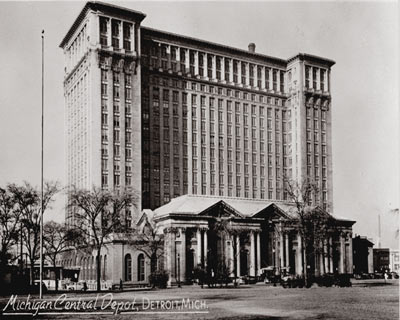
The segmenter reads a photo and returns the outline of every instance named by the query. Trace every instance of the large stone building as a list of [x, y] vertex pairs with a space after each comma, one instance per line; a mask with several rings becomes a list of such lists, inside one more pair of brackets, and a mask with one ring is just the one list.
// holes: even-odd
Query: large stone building
[[[183, 278], [190, 275], [190, 266], [207, 263], [207, 233], [216, 207], [223, 207], [223, 215], [232, 215], [235, 227], [249, 233], [249, 241], [240, 236], [227, 238], [224, 246], [210, 247], [212, 254], [221, 254], [227, 250], [233, 268], [233, 254], [240, 256], [235, 268], [242, 266], [240, 273], [255, 275], [260, 267], [271, 265], [290, 267], [292, 272], [301, 272], [295, 250], [300, 241], [292, 229], [278, 238], [264, 230], [284, 227], [282, 220], [290, 217], [290, 205], [284, 177], [298, 182], [310, 177], [319, 187], [309, 202], [327, 212], [332, 213], [331, 87], [330, 74], [334, 61], [307, 54], [298, 54], [289, 59], [275, 58], [256, 52], [254, 43], [244, 50], [141, 26], [145, 14], [132, 10], [98, 2], [87, 2], [60, 45], [66, 57], [64, 84], [66, 119], [67, 182], [83, 189], [95, 185], [113, 189], [126, 188], [142, 196], [134, 208], [124, 214], [127, 226], [138, 220], [143, 209], [149, 209], [161, 231], [175, 230], [166, 237], [164, 265], [175, 280], [178, 254]], [[340, 255], [336, 262], [327, 260], [328, 271], [352, 272], [351, 253], [351, 221], [341, 220], [347, 236], [336, 239]], [[132, 251], [127, 261], [123, 239], [113, 245], [111, 262], [105, 268], [114, 282], [123, 278], [137, 254]], [[181, 203], [188, 209], [183, 215], [177, 214], [175, 205]], [[70, 225], [76, 222], [72, 211], [67, 211], [66, 220]], [[243, 250], [250, 253], [248, 260], [234, 252]], [[317, 264], [326, 265], [323, 258]], [[276, 211], [282, 217], [276, 220]]]

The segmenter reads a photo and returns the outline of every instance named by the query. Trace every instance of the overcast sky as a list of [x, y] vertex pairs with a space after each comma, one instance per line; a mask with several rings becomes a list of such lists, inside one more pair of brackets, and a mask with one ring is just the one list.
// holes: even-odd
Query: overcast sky
[[[251, 42], [256, 43], [256, 52], [287, 59], [300, 51], [336, 60], [332, 70], [333, 158], [334, 213], [357, 221], [354, 227], [355, 233], [372, 237], [377, 245], [379, 213], [382, 221], [382, 246], [399, 247], [396, 232], [399, 219], [389, 211], [399, 207], [399, 149], [398, 16], [398, 3], [391, 2], [218, 2], [114, 2], [119, 5], [147, 13], [143, 25], [244, 49]], [[85, 3], [76, 1], [72, 2], [0, 2], [0, 111], [0, 187], [9, 182], [21, 183], [24, 179], [35, 185], [40, 185], [41, 57], [41, 29], [46, 30], [45, 159], [45, 179], [57, 180], [64, 184], [64, 146], [63, 53], [58, 45]], [[53, 219], [62, 222], [64, 216], [62, 199], [58, 199], [52, 210], [45, 213], [45, 220]]]

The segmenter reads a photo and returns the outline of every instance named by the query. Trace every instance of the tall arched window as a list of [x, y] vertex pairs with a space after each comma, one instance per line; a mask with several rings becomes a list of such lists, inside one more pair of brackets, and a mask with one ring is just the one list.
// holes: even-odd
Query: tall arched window
[[138, 281], [144, 281], [145, 279], [145, 261], [144, 256], [143, 254], [139, 254], [137, 260], [137, 273]]
[[130, 253], [125, 256], [125, 281], [132, 281], [132, 261]]

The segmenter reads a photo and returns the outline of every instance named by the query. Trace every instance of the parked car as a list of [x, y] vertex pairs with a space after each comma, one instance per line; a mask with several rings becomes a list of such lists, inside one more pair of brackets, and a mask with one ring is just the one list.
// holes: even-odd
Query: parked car
[[81, 281], [76, 282], [72, 282], [66, 285], [66, 290], [73, 291], [86, 291], [87, 289], [87, 285], [85, 281], [79, 280]]
[[399, 275], [397, 274], [398, 273], [393, 271], [388, 273], [389, 279], [399, 279]]

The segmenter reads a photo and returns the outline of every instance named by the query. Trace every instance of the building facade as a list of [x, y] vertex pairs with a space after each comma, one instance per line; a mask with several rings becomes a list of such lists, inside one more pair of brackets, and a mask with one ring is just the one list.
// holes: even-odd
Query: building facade
[[373, 250], [374, 270], [376, 272], [385, 272], [390, 270], [390, 249], [388, 248], [374, 248]]
[[353, 245], [353, 255], [354, 273], [359, 275], [364, 274], [369, 274], [374, 272], [373, 257], [373, 248], [374, 244], [370, 240], [365, 237], [360, 236], [356, 236], [352, 239]]
[[[124, 213], [126, 224], [130, 226], [139, 218], [142, 208], [154, 210], [183, 195], [242, 199], [246, 201], [289, 201], [284, 179], [302, 181], [308, 178], [315, 181], [319, 191], [313, 193], [310, 203], [332, 213], [331, 83], [330, 78], [332, 60], [306, 54], [298, 54], [286, 60], [257, 53], [252, 43], [244, 50], [141, 26], [145, 14], [132, 10], [98, 2], [87, 2], [60, 45], [66, 57], [64, 86], [66, 119], [66, 152], [68, 185], [87, 189], [94, 185], [112, 189], [129, 189], [140, 196], [135, 206]], [[68, 224], [75, 224], [73, 211], [68, 211], [65, 218]]]
[[391, 249], [390, 252], [389, 265], [390, 263], [390, 271], [399, 273], [400, 271], [400, 255], [399, 250], [397, 250]]

